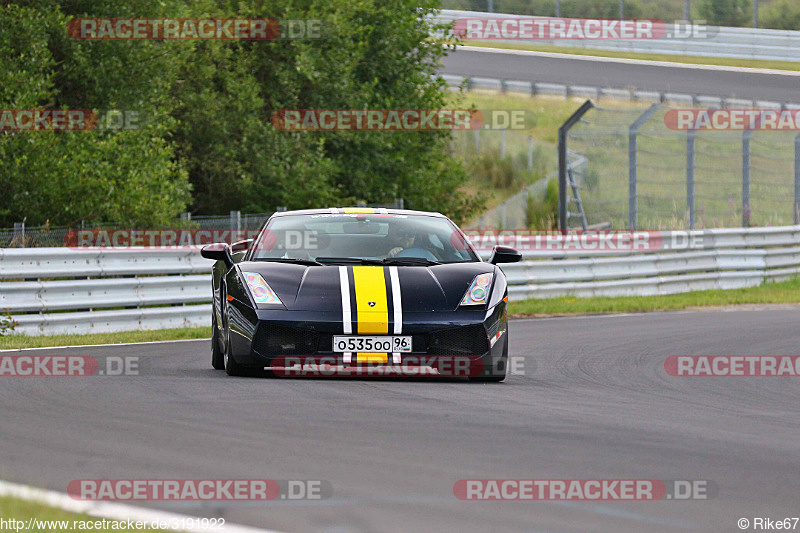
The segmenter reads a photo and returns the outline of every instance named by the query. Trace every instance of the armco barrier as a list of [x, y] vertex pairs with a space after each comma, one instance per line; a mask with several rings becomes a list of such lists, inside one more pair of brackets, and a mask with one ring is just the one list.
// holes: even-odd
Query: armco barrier
[[210, 271], [212, 263], [200, 257], [198, 250], [109, 249], [27, 248], [23, 249], [0, 249], [0, 308], [8, 311], [17, 323], [15, 331], [31, 335], [66, 333], [88, 333], [210, 325]]
[[542, 95], [589, 98], [599, 102], [605, 99], [626, 100], [634, 102], [659, 103], [667, 105], [735, 109], [749, 108], [756, 109], [786, 109], [793, 110], [800, 109], [800, 103], [780, 102], [705, 95], [684, 94], [665, 91], [654, 91], [566, 85], [553, 83], [522, 81], [467, 76], [454, 74], [436, 74], [443, 79], [451, 90], [474, 90], [497, 91], [505, 93], [518, 93], [531, 96]]
[[[648, 53], [702, 57], [720, 57], [776, 61], [800, 61], [800, 32], [783, 30], [743, 28], [722, 27], [713, 29], [715, 34], [708, 36], [697, 36], [693, 38], [668, 38], [649, 40], [594, 40], [590, 39], [558, 40], [521, 40], [513, 42], [539, 45], [544, 44], [590, 49], [635, 53]], [[516, 15], [450, 10], [443, 10], [433, 19], [440, 23], [451, 23], [458, 19], [473, 18], [543, 18]], [[667, 34], [675, 35], [674, 24], [666, 24]]]
[[[201, 258], [198, 250], [94, 249], [38, 248], [34, 249], [0, 249], [0, 308], [8, 310], [18, 324], [15, 331], [27, 334], [84, 333], [210, 325], [210, 262]], [[787, 279], [800, 274], [800, 226], [709, 230], [681, 232], [681, 240], [697, 244], [692, 249], [640, 252], [622, 250], [530, 249], [530, 242], [523, 238], [516, 242], [526, 260], [517, 264], [502, 265], [509, 282], [509, 297], [513, 300], [569, 295], [582, 296], [656, 295], [711, 289], [725, 289], [756, 286], [767, 280]], [[484, 251], [481, 256], [487, 258], [490, 252]]]

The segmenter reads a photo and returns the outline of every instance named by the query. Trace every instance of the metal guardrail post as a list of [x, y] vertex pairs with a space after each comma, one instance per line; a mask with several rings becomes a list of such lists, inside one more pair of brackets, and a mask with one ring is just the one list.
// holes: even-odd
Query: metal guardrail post
[[232, 231], [236, 231], [236, 235], [238, 235], [240, 231], [241, 227], [241, 211], [230, 211], [230, 223]]
[[637, 228], [638, 222], [638, 163], [637, 159], [638, 135], [640, 129], [660, 108], [662, 104], [654, 104], [643, 112], [629, 128], [629, 198], [628, 215], [629, 225], [628, 229], [633, 230]]
[[796, 225], [800, 224], [800, 133], [795, 138], [795, 163], [794, 186], [794, 224]]
[[595, 105], [588, 99], [558, 130], [558, 152], [559, 174], [559, 227], [562, 233], [566, 233], [568, 229], [567, 204], [567, 168], [568, 164], [567, 141], [569, 130]]
[[751, 189], [750, 185], [751, 171], [751, 142], [752, 130], [744, 130], [742, 138], [742, 227], [750, 227], [750, 195]]
[[25, 221], [17, 223], [16, 221], [14, 224], [14, 234], [13, 239], [15, 240], [19, 239], [19, 247], [25, 248]]
[[696, 132], [690, 129], [687, 134], [686, 165], [687, 193], [687, 209], [690, 229], [695, 229], [695, 162], [696, 158], [695, 147], [695, 138]]

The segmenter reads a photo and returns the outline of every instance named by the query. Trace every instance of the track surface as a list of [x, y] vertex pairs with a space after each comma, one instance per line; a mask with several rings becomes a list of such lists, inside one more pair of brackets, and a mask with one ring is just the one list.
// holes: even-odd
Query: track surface
[[[675, 354], [797, 355], [800, 344], [800, 308], [782, 310], [703, 311], [626, 316], [512, 321], [511, 353], [525, 356], [526, 372], [497, 385], [439, 382], [230, 378], [210, 368], [207, 341], [112, 347], [49, 349], [27, 352], [141, 357], [141, 376], [76, 378], [2, 378], [0, 389], [0, 478], [64, 492], [70, 480], [92, 478], [224, 478], [323, 479], [333, 483], [334, 498], [320, 502], [219, 505], [202, 509], [185, 505], [150, 504], [164, 509], [224, 517], [229, 521], [286, 531], [549, 531], [553, 532], [686, 531], [739, 531], [735, 522], [740, 518], [800, 516], [800, 410], [798, 404], [800, 378], [679, 378], [664, 374], [664, 357]], [[721, 494], [714, 500], [686, 502], [461, 502], [452, 495], [454, 481], [467, 478], [537, 478], [708, 479], [717, 483]]]
[[800, 102], [800, 77], [768, 74], [682, 68], [563, 58], [470, 51], [461, 49], [450, 53], [443, 60], [442, 73], [536, 82], [543, 82], [611, 88], [632, 88], [646, 90], [728, 97], [733, 97], [782, 102]]

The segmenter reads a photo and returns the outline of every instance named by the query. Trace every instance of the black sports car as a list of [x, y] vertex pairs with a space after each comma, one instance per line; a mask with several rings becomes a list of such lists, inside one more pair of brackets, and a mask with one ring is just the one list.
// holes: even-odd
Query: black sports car
[[483, 261], [456, 225], [440, 213], [358, 207], [279, 212], [270, 217], [256, 239], [232, 244], [217, 243], [202, 248], [202, 257], [217, 260], [213, 268], [212, 366], [233, 375], [245, 375], [254, 369], [281, 368], [289, 361], [317, 364], [330, 363], [339, 368], [362, 366], [387, 368], [417, 364], [430, 366], [441, 372], [448, 357], [468, 362], [465, 375], [475, 381], [502, 381], [506, 375], [508, 346], [507, 323], [507, 282], [497, 264], [520, 261], [519, 251], [497, 246], [488, 262]]

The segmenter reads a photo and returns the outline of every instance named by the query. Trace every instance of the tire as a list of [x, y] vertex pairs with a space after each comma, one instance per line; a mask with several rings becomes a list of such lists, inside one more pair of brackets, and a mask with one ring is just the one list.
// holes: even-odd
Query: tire
[[224, 356], [219, 347], [219, 342], [220, 340], [215, 313], [212, 309], [212, 337], [211, 341], [212, 347], [212, 357], [211, 361], [212, 367], [216, 370], [224, 370], [225, 368]]
[[506, 379], [508, 363], [508, 332], [506, 332], [504, 342], [504, 348], [501, 356], [496, 365], [484, 369], [481, 375], [469, 377], [469, 382], [484, 383], [495, 383], [504, 381]]
[[247, 375], [247, 369], [243, 366], [236, 362], [232, 355], [232, 345], [230, 335], [230, 330], [226, 310], [227, 304], [223, 299], [223, 333], [225, 341], [224, 343], [223, 356], [224, 367], [228, 376], [243, 376]]

